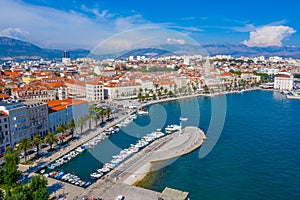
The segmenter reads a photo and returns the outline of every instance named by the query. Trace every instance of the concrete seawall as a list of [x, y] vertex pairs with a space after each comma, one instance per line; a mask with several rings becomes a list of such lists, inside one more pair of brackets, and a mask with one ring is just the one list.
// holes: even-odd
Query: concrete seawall
[[[146, 174], [150, 171], [152, 163], [164, 161], [165, 164], [169, 164], [179, 157], [195, 150], [201, 146], [206, 137], [203, 131], [196, 127], [187, 127], [181, 131], [168, 135], [155, 141], [139, 152], [127, 160], [110, 173], [85, 190], [83, 194], [76, 199], [81, 199], [82, 196], [99, 197], [106, 199], [114, 199], [119, 195], [124, 195], [126, 199], [137, 200], [143, 199], [144, 200], [157, 199], [160, 197], [166, 200], [184, 199], [182, 198], [173, 198], [165, 194], [154, 191], [132, 186], [136, 182], [144, 178]], [[160, 167], [164, 167], [161, 164]]]

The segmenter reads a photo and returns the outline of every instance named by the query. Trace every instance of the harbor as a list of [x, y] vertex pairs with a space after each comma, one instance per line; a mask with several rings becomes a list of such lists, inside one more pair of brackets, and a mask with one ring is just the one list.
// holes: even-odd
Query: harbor
[[181, 156], [191, 152], [200, 147], [203, 142], [206, 138], [204, 132], [198, 128], [190, 126], [158, 139], [133, 156], [117, 167], [108, 174], [86, 189], [83, 194], [74, 199], [80, 199], [86, 196], [90, 196], [108, 199], [113, 199], [119, 195], [123, 195], [129, 199], [153, 199], [157, 198], [170, 199], [186, 199], [184, 198], [175, 198], [165, 194], [133, 186], [132, 185], [143, 178], [151, 169], [151, 165], [156, 162], [166, 161], [173, 160]]

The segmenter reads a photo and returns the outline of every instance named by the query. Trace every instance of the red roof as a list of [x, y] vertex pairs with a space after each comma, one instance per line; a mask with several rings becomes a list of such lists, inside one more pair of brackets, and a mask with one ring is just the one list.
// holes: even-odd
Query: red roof
[[10, 96], [6, 94], [2, 94], [4, 93], [0, 94], [0, 99], [4, 99], [2, 98], [6, 99], [11, 97]]
[[219, 75], [223, 77], [227, 76], [231, 76], [233, 75], [229, 72], [225, 72]]

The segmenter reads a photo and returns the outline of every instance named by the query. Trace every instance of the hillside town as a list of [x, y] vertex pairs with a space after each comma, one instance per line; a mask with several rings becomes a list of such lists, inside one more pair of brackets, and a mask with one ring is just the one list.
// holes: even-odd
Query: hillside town
[[[136, 99], [141, 102], [166, 98], [172, 98], [185, 95], [220, 95], [233, 92], [242, 92], [249, 89], [258, 88], [278, 90], [295, 98], [299, 96], [300, 80], [300, 61], [292, 58], [271, 57], [267, 58], [263, 56], [252, 58], [243, 57], [239, 58], [223, 55], [204, 57], [200, 55], [190, 56], [167, 56], [156, 58], [147, 58], [143, 56], [132, 56], [123, 60], [108, 59], [99, 61], [91, 58], [79, 58], [72, 61], [68, 56], [68, 52], [64, 52], [62, 61], [48, 61], [44, 60], [17, 62], [9, 61], [1, 64], [0, 87], [0, 111], [1, 117], [0, 153], [3, 154], [8, 146], [16, 147], [23, 138], [33, 139], [37, 134], [44, 138], [51, 132], [61, 138], [59, 126], [64, 126], [66, 130], [70, 122], [74, 120], [76, 133], [80, 133], [78, 127], [86, 124], [89, 118], [96, 117], [101, 118], [97, 113], [99, 109], [108, 110], [109, 114], [123, 108], [127, 105], [122, 104], [122, 100]], [[90, 107], [94, 107], [94, 111], [92, 113]]]

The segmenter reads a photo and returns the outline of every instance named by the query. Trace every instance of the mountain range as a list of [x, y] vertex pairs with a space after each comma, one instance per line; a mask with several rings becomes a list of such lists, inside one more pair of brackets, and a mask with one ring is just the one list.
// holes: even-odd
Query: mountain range
[[[290, 57], [300, 59], [300, 47], [249, 47], [245, 45], [241, 44], [227, 43], [207, 43], [201, 45], [201, 49], [208, 53], [207, 54], [212, 56], [217, 55], [230, 55], [234, 57], [239, 57], [243, 56], [252, 57], [264, 55], [266, 57], [273, 56]], [[13, 60], [18, 61], [25, 60], [48, 59], [60, 59], [62, 56], [62, 51], [64, 50], [42, 48], [29, 42], [19, 40], [11, 38], [5, 37], [0, 37], [0, 60], [3, 61]], [[139, 49], [131, 51], [125, 52], [116, 56], [116, 57], [123, 58], [131, 56], [129, 55], [135, 56], [139, 55], [141, 56], [145, 55], [147, 57], [158, 57], [162, 55], [168, 55], [172, 54], [181, 55], [185, 54], [187, 51], [192, 52], [196, 54], [199, 50], [199, 46], [193, 45], [184, 45], [186, 46], [181, 46], [179, 51], [176, 51], [177, 47], [175, 46], [169, 47], [164, 47], [160, 49], [151, 48]], [[80, 49], [75, 49], [71, 50], [68, 50], [70, 55], [70, 59], [75, 59], [81, 57], [86, 57], [91, 55], [90, 50]]]
[[[27, 60], [48, 59], [57, 59], [61, 58], [63, 54], [63, 50], [42, 48], [38, 46], [28, 42], [15, 39], [6, 37], [0, 37], [0, 60], [5, 61], [11, 60], [18, 61]], [[75, 59], [79, 57], [86, 57], [90, 52], [89, 50], [81, 49], [76, 49], [72, 50], [68, 50], [70, 55], [70, 59]]]

